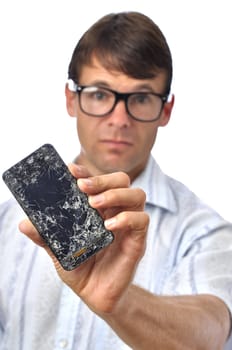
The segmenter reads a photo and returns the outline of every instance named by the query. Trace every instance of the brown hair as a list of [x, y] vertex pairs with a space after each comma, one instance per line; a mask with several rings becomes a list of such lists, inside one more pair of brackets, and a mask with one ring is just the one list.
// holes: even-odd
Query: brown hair
[[158, 27], [149, 17], [137, 12], [120, 12], [122, 13], [110, 14], [103, 17], [90, 27], [84, 34], [79, 41], [74, 51], [69, 65], [68, 74], [68, 78], [73, 80], [78, 83], [79, 78], [82, 67], [87, 64], [91, 64], [91, 60], [94, 54], [102, 65], [109, 70], [116, 70], [124, 73], [127, 75], [137, 79], [148, 79], [153, 77], [161, 70], [166, 72], [166, 89], [165, 93], [169, 93], [172, 79], [172, 59], [169, 47], [163, 34]]

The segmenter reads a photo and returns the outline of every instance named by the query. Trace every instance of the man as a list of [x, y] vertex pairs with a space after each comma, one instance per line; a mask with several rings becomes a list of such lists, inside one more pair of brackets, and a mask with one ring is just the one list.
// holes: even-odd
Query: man
[[[46, 249], [39, 249], [26, 237], [13, 234], [18, 217], [14, 204], [2, 207], [1, 234], [1, 246], [3, 250], [0, 259], [2, 270], [0, 276], [0, 329], [3, 349], [79, 349], [84, 350], [159, 349], [228, 349], [231, 324], [232, 298], [232, 226], [211, 209], [205, 205], [183, 185], [164, 174], [150, 154], [159, 128], [168, 124], [175, 99], [170, 94], [172, 75], [172, 63], [171, 54], [165, 38], [157, 26], [147, 17], [139, 13], [129, 12], [109, 15], [102, 18], [85, 33], [75, 48], [69, 67], [69, 81], [65, 89], [68, 113], [77, 120], [77, 129], [81, 150], [70, 169], [78, 181], [80, 188], [89, 195], [89, 203], [98, 210], [105, 219], [105, 226], [115, 232], [115, 241], [107, 248], [76, 269], [70, 272], [64, 271], [28, 221], [21, 221], [19, 228], [36, 243]], [[45, 251], [52, 257], [60, 279], [56, 275]], [[143, 190], [146, 194], [145, 214], [143, 210]], [[150, 221], [146, 236], [148, 222], [147, 213]]]

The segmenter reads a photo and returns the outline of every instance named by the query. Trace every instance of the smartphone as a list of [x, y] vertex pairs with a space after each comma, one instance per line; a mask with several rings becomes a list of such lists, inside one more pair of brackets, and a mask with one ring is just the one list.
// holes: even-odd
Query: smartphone
[[114, 237], [113, 233], [105, 228], [103, 220], [98, 211], [89, 205], [87, 195], [81, 191], [78, 187], [76, 178], [71, 174], [68, 168], [54, 147], [50, 144], [45, 144], [4, 172], [2, 176], [4, 181], [24, 211], [61, 264], [64, 269], [71, 270], [78, 266], [99, 251], [113, 242]]

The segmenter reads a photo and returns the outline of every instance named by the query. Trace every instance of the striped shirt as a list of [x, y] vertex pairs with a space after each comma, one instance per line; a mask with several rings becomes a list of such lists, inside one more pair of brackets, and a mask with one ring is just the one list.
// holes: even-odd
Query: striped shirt
[[[123, 350], [130, 349], [117, 336], [106, 323], [90, 311], [86, 305], [65, 285], [59, 279], [51, 261], [43, 249], [38, 247], [18, 231], [18, 223], [25, 216], [17, 203], [12, 199], [0, 206], [0, 350], [117, 350]], [[143, 188], [147, 195], [146, 204], [146, 210], [150, 218], [146, 252], [139, 265], [134, 279], [134, 283], [156, 294], [174, 295], [208, 293], [220, 297], [232, 312], [232, 226], [219, 215], [199, 199], [182, 184], [164, 174], [151, 156], [146, 168], [134, 182], [131, 186]], [[231, 349], [232, 345], [228, 344], [224, 349]]]

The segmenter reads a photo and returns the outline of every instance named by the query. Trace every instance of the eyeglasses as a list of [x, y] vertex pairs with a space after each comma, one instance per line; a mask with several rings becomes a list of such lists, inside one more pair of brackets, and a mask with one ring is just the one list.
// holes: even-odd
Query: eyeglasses
[[110, 89], [97, 86], [85, 86], [77, 85], [74, 81], [70, 80], [68, 82], [69, 90], [77, 93], [79, 97], [80, 108], [87, 115], [95, 117], [103, 117], [112, 112], [119, 101], [123, 100], [125, 103], [127, 113], [134, 119], [141, 122], [152, 122], [158, 120], [161, 114], [164, 105], [167, 101], [168, 95], [164, 95], [152, 92], [142, 92], [124, 93], [120, 93]]

